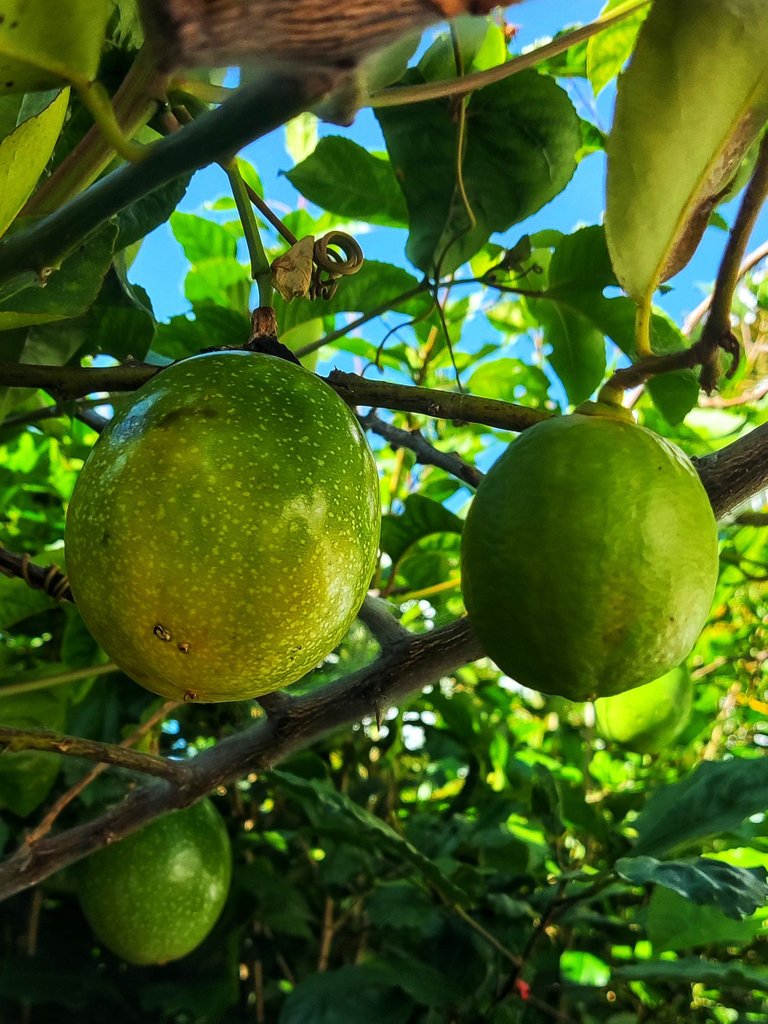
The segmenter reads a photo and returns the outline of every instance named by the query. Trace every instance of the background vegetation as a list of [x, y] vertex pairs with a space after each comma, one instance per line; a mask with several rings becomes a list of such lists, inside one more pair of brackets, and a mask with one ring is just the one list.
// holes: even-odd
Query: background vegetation
[[[376, 453], [385, 510], [379, 567], [365, 611], [337, 651], [290, 690], [290, 700], [169, 707], [119, 673], [92, 641], [73, 605], [37, 588], [34, 565], [62, 564], [66, 503], [104, 417], [155, 367], [206, 348], [247, 342], [254, 296], [252, 225], [231, 196], [212, 196], [208, 215], [175, 212], [191, 171], [300, 111], [310, 86], [258, 80], [209, 114], [210, 81], [173, 78], [169, 110], [157, 114], [134, 7], [108, 2], [93, 69], [111, 93], [129, 76], [115, 106], [128, 130], [169, 156], [114, 170], [114, 151], [93, 133], [81, 90], [62, 90], [55, 70], [0, 99], [0, 222], [8, 231], [0, 255], [0, 555], [0, 726], [0, 845], [9, 857], [0, 867], [0, 1020], [47, 1024], [68, 1013], [86, 1022], [193, 1024], [278, 1021], [282, 1024], [492, 1024], [764, 1021], [768, 1004], [764, 931], [768, 830], [766, 627], [768, 562], [761, 470], [743, 466], [752, 507], [740, 512], [722, 500], [721, 579], [710, 619], [689, 661], [696, 684], [692, 717], [676, 743], [656, 756], [628, 753], [596, 736], [593, 709], [523, 689], [484, 659], [464, 622], [458, 563], [462, 519], [480, 476], [516, 431], [585, 399], [634, 355], [634, 305], [618, 291], [601, 224], [520, 236], [514, 226], [566, 187], [579, 162], [604, 146], [604, 136], [574, 106], [562, 82], [570, 78], [595, 91], [610, 86], [629, 55], [647, 4], [613, 27], [556, 43], [520, 72], [458, 100], [376, 107], [388, 153], [367, 153], [339, 131], [317, 143], [312, 117], [289, 123], [296, 204], [283, 223], [295, 237], [344, 229], [365, 245], [365, 224], [393, 227], [408, 259], [369, 260], [328, 299], [275, 300], [281, 339], [312, 365], [358, 371], [335, 382], [358, 407]], [[165, 967], [131, 968], [97, 945], [77, 906], [73, 860], [156, 814], [210, 789], [234, 843], [234, 884], [221, 919], [207, 941], [189, 957]], [[743, 356], [735, 373], [713, 396], [701, 394], [693, 365], [629, 393], [638, 421], [680, 444], [717, 485], [717, 453], [742, 438], [763, 438], [767, 407], [768, 293], [757, 251], [741, 278], [732, 313]], [[382, 84], [416, 85], [495, 67], [508, 58], [511, 42], [496, 22], [479, 19], [417, 51], [391, 54]], [[191, 312], [159, 324], [129, 269], [144, 235], [167, 219], [190, 264], [184, 288]], [[73, 794], [93, 765], [125, 743], [187, 766], [187, 791], [117, 763]], [[706, 320], [706, 308], [683, 326], [656, 311], [656, 352], [686, 351]], [[232, 180], [261, 194], [257, 170], [241, 160]], [[272, 226], [260, 224], [270, 259], [288, 247]], [[74, 83], [78, 56], [61, 41], [59, 56]], [[95, 34], [92, 5], [71, 3], [72, 12], [89, 12], [80, 40]], [[33, 748], [41, 729], [78, 738]], [[746, 185], [758, 154], [751, 151], [735, 188]], [[466, 150], [457, 189], [457, 151], [464, 131]], [[34, 277], [55, 266], [44, 289]]]

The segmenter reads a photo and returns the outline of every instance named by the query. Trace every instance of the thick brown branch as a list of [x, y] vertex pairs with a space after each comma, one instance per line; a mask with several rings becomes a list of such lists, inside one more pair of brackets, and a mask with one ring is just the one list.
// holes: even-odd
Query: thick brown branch
[[738, 363], [739, 347], [731, 329], [730, 313], [742, 263], [748, 242], [768, 192], [768, 135], [762, 141], [752, 177], [746, 188], [726, 246], [716, 279], [709, 316], [704, 326], [699, 343], [702, 356], [701, 384], [705, 392], [711, 393], [717, 385], [720, 371], [718, 352], [722, 349], [731, 355], [732, 363], [727, 375], [732, 376]]
[[121, 803], [95, 819], [23, 847], [0, 864], [0, 900], [30, 886], [108, 843], [126, 836], [162, 813], [194, 802], [213, 789], [255, 770], [269, 768], [292, 752], [305, 746], [330, 730], [368, 716], [481, 656], [482, 650], [467, 621], [463, 619], [443, 628], [393, 644], [371, 665], [316, 692], [289, 701], [279, 713], [272, 714], [248, 730], [225, 739], [184, 766], [176, 766], [177, 778], [151, 784], [129, 794]]
[[45, 751], [117, 766], [128, 770], [140, 772], [173, 781], [182, 781], [185, 771], [183, 765], [166, 759], [134, 751], [123, 746], [93, 741], [46, 730], [30, 731], [10, 727], [0, 726], [0, 748], [12, 752], [27, 750]]
[[392, 607], [386, 600], [375, 597], [367, 597], [358, 614], [359, 619], [363, 622], [382, 648], [388, 649], [408, 638], [409, 634], [408, 630], [400, 624], [392, 612]]
[[745, 505], [752, 497], [768, 488], [768, 423], [760, 426], [720, 451], [694, 461], [718, 520], [726, 520]]

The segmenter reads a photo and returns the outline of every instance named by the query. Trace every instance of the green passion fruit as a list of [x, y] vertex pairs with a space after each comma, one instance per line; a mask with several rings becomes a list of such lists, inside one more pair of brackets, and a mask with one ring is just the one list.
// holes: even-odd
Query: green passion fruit
[[308, 370], [274, 356], [232, 351], [197, 355], [168, 367], [141, 387], [104, 430], [79, 476], [67, 513], [66, 563], [75, 602], [91, 633], [125, 674], [152, 691], [171, 698], [215, 702], [249, 698], [291, 684], [320, 662], [341, 640], [363, 602], [375, 564], [381, 519], [377, 469], [371, 450], [352, 412], [331, 388]]
[[462, 586], [468, 614], [486, 651], [504, 672], [529, 688], [579, 701], [612, 695], [652, 681], [684, 661], [704, 625], [713, 599], [718, 567], [716, 523], [706, 493], [689, 459], [674, 445], [621, 415], [593, 405], [587, 411], [545, 421], [527, 430], [509, 446], [482, 481], [468, 514], [462, 540]]
[[641, 753], [658, 753], [673, 743], [686, 726], [690, 718], [693, 694], [693, 683], [685, 666], [679, 666], [658, 679], [623, 693], [595, 701], [596, 730], [602, 738], [619, 744], [629, 750]]
[[121, 958], [135, 964], [158, 964], [184, 957], [199, 945], [213, 928], [227, 898], [231, 874], [231, 847], [223, 819], [208, 800], [191, 807], [164, 815], [126, 838], [91, 855], [77, 867], [76, 886], [82, 910], [95, 934], [104, 945]]

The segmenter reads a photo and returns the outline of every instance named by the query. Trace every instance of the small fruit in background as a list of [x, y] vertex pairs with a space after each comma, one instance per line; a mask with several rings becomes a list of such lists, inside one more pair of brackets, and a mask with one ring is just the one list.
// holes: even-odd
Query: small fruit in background
[[69, 506], [66, 531], [67, 570], [77, 607], [93, 636], [124, 672], [149, 690], [171, 698], [214, 702], [245, 699], [289, 685], [315, 667], [341, 641], [365, 598], [375, 564], [380, 527], [378, 470], [366, 439], [349, 407], [317, 375], [277, 357], [231, 350], [192, 357], [168, 367], [142, 386], [106, 427], [81, 472]]
[[231, 878], [231, 849], [223, 818], [208, 800], [188, 808], [172, 812], [155, 820], [123, 840], [100, 850], [83, 861], [77, 876], [77, 888], [83, 912], [98, 939], [115, 954], [131, 963], [142, 965], [163, 963], [183, 957], [197, 947], [211, 931], [226, 900]]
[[469, 616], [487, 653], [505, 673], [526, 687], [580, 701], [612, 695], [652, 681], [680, 663], [688, 654], [707, 619], [717, 579], [718, 564], [716, 523], [706, 493], [690, 460], [672, 443], [637, 424], [625, 410], [601, 403], [588, 403], [573, 414], [536, 424], [511, 444], [482, 481], [469, 512], [462, 538], [462, 587]]
[[595, 704], [596, 730], [603, 739], [617, 743], [627, 749], [640, 753], [659, 753], [674, 742], [685, 728], [690, 718], [693, 695], [693, 683], [686, 667], [682, 665], [654, 681], [621, 694], [597, 700]]

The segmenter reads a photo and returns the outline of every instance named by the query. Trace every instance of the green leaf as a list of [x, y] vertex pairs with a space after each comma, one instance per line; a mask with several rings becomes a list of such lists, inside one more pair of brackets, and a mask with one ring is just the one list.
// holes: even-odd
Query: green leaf
[[463, 521], [439, 503], [418, 494], [411, 494], [405, 500], [403, 513], [399, 515], [386, 515], [382, 517], [381, 549], [388, 554], [395, 567], [410, 548], [424, 538], [434, 534], [443, 533], [461, 534], [463, 527]]
[[668, 950], [683, 952], [704, 946], [721, 945], [744, 945], [750, 942], [763, 931], [763, 922], [752, 918], [741, 921], [727, 916], [712, 906], [697, 906], [676, 892], [658, 885], [654, 890], [648, 903], [646, 928], [648, 937], [656, 952]]
[[286, 150], [295, 162], [303, 161], [313, 153], [318, 144], [318, 119], [316, 115], [310, 112], [306, 111], [289, 121], [285, 126], [285, 142]]
[[500, 27], [489, 18], [464, 15], [453, 19], [450, 32], [441, 32], [418, 62], [418, 68], [426, 81], [455, 78], [457, 74], [455, 47], [459, 50], [464, 73], [486, 69], [503, 63], [507, 56], [507, 48], [504, 34]]
[[560, 960], [560, 970], [563, 981], [575, 985], [583, 985], [597, 987], [602, 987], [608, 984], [611, 974], [609, 966], [597, 956], [588, 952], [576, 950], [568, 950], [562, 953]]
[[691, 957], [677, 960], [641, 961], [617, 968], [613, 972], [612, 979], [628, 981], [644, 981], [656, 983], [664, 983], [677, 986], [681, 984], [700, 984], [719, 989], [729, 988], [768, 991], [768, 972], [743, 966], [736, 961], [721, 963]]
[[656, 0], [640, 31], [632, 62], [619, 82], [614, 126], [608, 141], [606, 230], [614, 268], [623, 287], [637, 303], [649, 310], [655, 288], [689, 261], [705, 228], [713, 206], [736, 173], [741, 160], [768, 117], [768, 79], [763, 58], [768, 47], [768, 6], [761, 0]]
[[364, 84], [365, 91], [370, 95], [391, 85], [400, 80], [405, 72], [409, 61], [418, 47], [420, 40], [420, 34], [417, 30], [400, 37], [393, 43], [375, 51], [363, 59], [359, 66], [360, 79]]
[[388, 976], [389, 972], [382, 972], [373, 964], [362, 963], [311, 975], [301, 980], [285, 1001], [279, 1017], [279, 1024], [359, 1024], [364, 1021], [368, 1024], [404, 1024], [410, 1018], [413, 1007], [392, 984]]
[[[58, 754], [35, 751], [3, 752], [0, 758], [0, 809], [7, 809], [22, 817], [28, 816], [45, 800], [58, 774], [61, 758]], [[0, 724], [25, 730], [50, 729], [60, 731], [66, 727], [66, 695], [59, 689], [42, 690], [4, 697], [0, 686]]]
[[635, 823], [638, 838], [632, 850], [632, 856], [663, 853], [690, 842], [718, 834], [739, 824], [748, 816], [765, 810], [768, 805], [768, 758], [752, 760], [734, 758], [721, 762], [705, 762], [683, 780], [660, 789], [653, 795]]
[[[605, 288], [616, 284], [607, 247], [604, 230], [601, 226], [590, 226], [558, 239], [549, 266], [549, 281], [546, 290], [547, 299], [565, 310], [577, 312], [595, 328], [608, 337], [630, 358], [636, 358], [635, 337], [635, 306], [625, 297], [606, 298], [603, 293]], [[649, 389], [656, 405], [671, 424], [679, 423], [697, 402], [699, 389], [696, 376], [689, 370], [659, 376], [650, 382]], [[679, 330], [663, 315], [653, 314], [651, 324], [654, 351], [660, 354], [681, 350], [687, 345]], [[597, 356], [596, 347], [593, 351], [593, 379], [596, 372]], [[535, 303], [537, 309], [544, 303], [543, 299]]]
[[549, 382], [545, 374], [537, 366], [529, 366], [517, 359], [501, 357], [483, 364], [474, 370], [466, 382], [467, 391], [474, 395], [510, 402], [519, 402], [524, 399], [528, 405], [533, 399], [543, 402], [546, 398], [549, 387]]
[[54, 605], [52, 599], [41, 590], [30, 588], [24, 581], [0, 575], [0, 631], [4, 631], [33, 615], [50, 608]]
[[313, 915], [302, 891], [287, 878], [280, 875], [266, 858], [258, 857], [237, 869], [236, 880], [247, 894], [254, 918], [263, 926], [271, 929], [278, 934], [290, 935], [301, 939], [310, 940], [312, 935], [309, 925]]
[[382, 978], [389, 978], [391, 984], [402, 989], [417, 1003], [427, 1006], [443, 1006], [448, 1003], [460, 1002], [466, 995], [466, 981], [461, 975], [449, 974], [413, 955], [390, 948], [386, 956], [373, 959], [372, 964], [380, 970]]
[[318, 781], [305, 779], [280, 770], [272, 772], [286, 792], [300, 800], [308, 817], [319, 826], [324, 834], [342, 837], [348, 842], [372, 848], [392, 856], [400, 863], [407, 863], [418, 870], [426, 881], [451, 902], [462, 903], [466, 902], [466, 894], [446, 876], [434, 861], [424, 855], [412, 844], [382, 820], [360, 807], [344, 794]]
[[[590, 37], [586, 47], [586, 72], [596, 97], [617, 76], [632, 53], [640, 26], [647, 16], [649, 8], [644, 6], [627, 17]], [[626, 0], [609, 0], [602, 9], [601, 14], [608, 12], [623, 4]]]
[[602, 332], [598, 330], [581, 314], [570, 311], [562, 305], [541, 300], [528, 300], [528, 307], [544, 329], [544, 340], [552, 347], [547, 359], [564, 385], [570, 403], [576, 405], [589, 397], [602, 381], [606, 368], [605, 341]]
[[406, 883], [395, 882], [378, 885], [372, 892], [366, 902], [366, 915], [374, 926], [385, 929], [415, 930], [421, 933], [426, 933], [435, 927], [440, 915], [432, 897], [420, 887]]
[[0, 94], [35, 91], [52, 87], [64, 80], [92, 81], [96, 77], [107, 21], [112, 9], [111, 0], [59, 0], [55, 3], [45, 0], [4, 0], [0, 28]]
[[[440, 100], [377, 110], [394, 169], [408, 205], [410, 230], [406, 254], [422, 270], [432, 272], [439, 260], [441, 274], [450, 273], [476, 253], [495, 231], [503, 231], [541, 208], [564, 188], [576, 168], [575, 154], [581, 143], [579, 119], [566, 93], [549, 78], [528, 70], [473, 94], [467, 108], [466, 146], [462, 177], [476, 224], [471, 225], [456, 187], [457, 125], [451, 102]], [[409, 71], [402, 82], [415, 85], [425, 80], [418, 71]]]
[[185, 278], [184, 290], [186, 298], [193, 304], [212, 303], [237, 310], [245, 310], [252, 283], [248, 269], [236, 259], [232, 257], [216, 257], [208, 259], [202, 259], [195, 263]]
[[120, 360], [129, 358], [144, 359], [155, 335], [155, 323], [148, 297], [141, 287], [132, 285], [116, 270], [122, 254], [118, 254], [115, 265], [107, 272], [101, 290], [90, 308], [83, 316], [67, 319], [62, 322], [34, 326], [29, 330], [22, 361], [63, 365], [74, 356], [105, 354]]
[[69, 89], [64, 89], [38, 114], [26, 120], [0, 142], [0, 235], [4, 234], [31, 194], [50, 158], [64, 122], [69, 100]]
[[44, 287], [37, 285], [26, 287], [0, 303], [0, 330], [52, 322], [80, 315], [86, 311], [99, 293], [103, 279], [109, 267], [117, 234], [117, 226], [112, 222], [108, 222], [95, 233], [91, 235], [67, 256], [59, 269], [53, 272]]
[[714, 905], [727, 916], [736, 919], [741, 919], [753, 913], [759, 907], [768, 902], [768, 888], [765, 869], [748, 870], [715, 860], [700, 857], [693, 861], [660, 861], [652, 857], [639, 856], [622, 858], [616, 862], [615, 868], [621, 877], [635, 885], [654, 883], [666, 887], [698, 905], [707, 904]]
[[166, 324], [158, 324], [153, 351], [169, 359], [176, 360], [196, 353], [205, 348], [221, 346], [239, 346], [247, 342], [251, 327], [249, 318], [244, 314], [226, 307], [211, 305], [196, 306], [193, 320], [183, 315], [174, 317]]
[[286, 175], [296, 189], [312, 202], [331, 212], [350, 218], [387, 226], [406, 226], [408, 216], [403, 196], [388, 158], [373, 154], [350, 140], [335, 135], [321, 139], [314, 151]]
[[173, 213], [186, 192], [190, 178], [185, 175], [166, 184], [144, 195], [118, 214], [116, 220], [118, 227], [118, 235], [115, 245], [115, 251], [120, 251], [142, 239], [157, 227], [167, 221], [172, 214], [176, 217], [193, 216]]
[[177, 211], [170, 215], [170, 225], [174, 236], [181, 244], [187, 259], [192, 265], [214, 259], [235, 260], [237, 255], [237, 241], [233, 234], [222, 225], [211, 220], [197, 215]]

